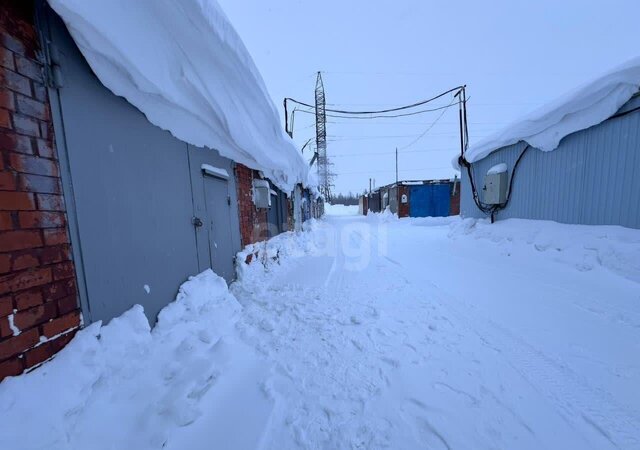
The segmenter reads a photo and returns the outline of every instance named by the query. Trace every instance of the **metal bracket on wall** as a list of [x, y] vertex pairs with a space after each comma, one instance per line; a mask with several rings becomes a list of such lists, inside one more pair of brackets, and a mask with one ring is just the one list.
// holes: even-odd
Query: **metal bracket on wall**
[[58, 47], [47, 38], [44, 47], [44, 65], [43, 67], [45, 79], [49, 88], [59, 89], [64, 87], [64, 77], [60, 67], [62, 60], [62, 53]]
[[47, 87], [57, 89], [63, 87], [64, 83], [63, 76], [60, 67], [62, 59], [61, 53], [58, 47], [51, 41], [48, 19], [48, 10], [46, 4], [43, 0], [37, 0], [35, 4], [36, 11], [35, 16], [36, 27], [39, 31], [39, 38], [42, 50], [39, 53], [39, 58], [43, 64], [43, 74]]
[[62, 54], [58, 47], [55, 44], [49, 43], [49, 51], [51, 64], [51, 68], [53, 87], [58, 88], [58, 89], [64, 87], [64, 78], [61, 69], [60, 65], [62, 60]]

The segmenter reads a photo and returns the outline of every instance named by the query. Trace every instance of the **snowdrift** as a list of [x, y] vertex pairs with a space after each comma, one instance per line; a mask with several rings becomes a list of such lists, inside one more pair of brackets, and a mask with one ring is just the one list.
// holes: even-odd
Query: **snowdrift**
[[[251, 418], [243, 407], [239, 412], [234, 398], [223, 399], [225, 394], [238, 398], [235, 391], [241, 391], [246, 396], [254, 385], [257, 392], [250, 400], [254, 413], [262, 407], [269, 411], [269, 402], [258, 390], [258, 380], [269, 370], [251, 361], [251, 352], [229, 335], [238, 319], [241, 307], [228, 290], [224, 280], [209, 270], [192, 278], [181, 286], [177, 299], [162, 310], [156, 326], [151, 329], [141, 306], [136, 306], [105, 326], [97, 322], [80, 331], [70, 344], [51, 361], [30, 373], [4, 380], [0, 385], [0, 448], [42, 449], [183, 448], [201, 448], [182, 441], [179, 430], [188, 425], [191, 437], [199, 419], [206, 423], [207, 436], [211, 438], [223, 423], [221, 417], [241, 414], [243, 421], [248, 424], [242, 437], [259, 436], [265, 424]], [[246, 449], [255, 444], [255, 440], [238, 446]], [[247, 372], [252, 381], [247, 382]], [[245, 381], [242, 386], [233, 385]]]
[[261, 279], [268, 278], [271, 267], [278, 266], [282, 259], [293, 259], [308, 255], [317, 255], [322, 252], [326, 243], [327, 237], [322, 231], [327, 231], [327, 227], [323, 226], [323, 222], [315, 219], [310, 219], [303, 223], [303, 232], [288, 232], [282, 233], [268, 240], [248, 245], [236, 255], [236, 270], [238, 282], [232, 285], [232, 290], [244, 284], [253, 284], [257, 285], [261, 284], [255, 281], [257, 276]]
[[[465, 154], [466, 160], [472, 163], [482, 159], [494, 151], [524, 140], [533, 147], [546, 152], [555, 150], [565, 136], [598, 124], [615, 114], [640, 88], [640, 58], [634, 58], [616, 69], [538, 109], [507, 127], [503, 130], [484, 139], [469, 148]], [[457, 160], [454, 165], [457, 169]]]
[[464, 236], [491, 241], [496, 244], [511, 249], [527, 247], [538, 252], [550, 254], [553, 261], [569, 265], [582, 272], [591, 271], [599, 267], [640, 284], [640, 230], [631, 229], [618, 226], [600, 226], [561, 224], [556, 222], [521, 219], [508, 219], [492, 224], [486, 219], [467, 219], [455, 220], [451, 225], [449, 237], [454, 239]]
[[196, 146], [204, 146], [218, 150], [222, 155], [262, 172], [285, 192], [290, 192], [296, 183], [310, 184], [307, 164], [284, 132], [260, 74], [238, 35], [215, 0], [158, 1], [154, 0], [49, 0], [49, 4], [64, 20], [74, 40], [101, 82], [115, 94], [121, 96], [145, 114], [150, 122], [170, 132], [179, 139]]

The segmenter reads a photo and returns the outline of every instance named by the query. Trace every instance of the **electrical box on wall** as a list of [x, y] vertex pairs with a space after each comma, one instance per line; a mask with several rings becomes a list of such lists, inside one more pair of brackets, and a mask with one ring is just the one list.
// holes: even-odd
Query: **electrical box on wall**
[[485, 184], [483, 190], [483, 203], [490, 205], [497, 205], [506, 203], [508, 177], [508, 173], [506, 164], [499, 164], [489, 169], [485, 178]]
[[253, 202], [256, 208], [271, 208], [271, 189], [268, 180], [253, 179], [253, 187], [252, 192]]

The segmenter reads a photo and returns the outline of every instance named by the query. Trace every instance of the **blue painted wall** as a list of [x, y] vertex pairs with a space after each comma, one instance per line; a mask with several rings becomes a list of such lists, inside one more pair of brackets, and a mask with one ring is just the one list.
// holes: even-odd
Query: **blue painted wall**
[[449, 215], [450, 211], [450, 206], [451, 184], [425, 184], [423, 185], [414, 185], [409, 187], [409, 213], [410, 217], [444, 217]]
[[[551, 152], [543, 152], [535, 148], [529, 149], [521, 161], [514, 179], [511, 198], [508, 207], [497, 214], [496, 219], [515, 218], [550, 220], [566, 223], [620, 225], [633, 228], [640, 228], [640, 110], [621, 117], [610, 119], [598, 125], [572, 134], [564, 138], [557, 149]], [[486, 172], [492, 166], [499, 163], [506, 163], [511, 177], [513, 166], [526, 143], [520, 143], [499, 149], [471, 166], [480, 195]], [[465, 217], [486, 217], [474, 204], [467, 172], [462, 168], [462, 184], [461, 215]], [[640, 107], [640, 97], [634, 97], [621, 108], [621, 112]]]

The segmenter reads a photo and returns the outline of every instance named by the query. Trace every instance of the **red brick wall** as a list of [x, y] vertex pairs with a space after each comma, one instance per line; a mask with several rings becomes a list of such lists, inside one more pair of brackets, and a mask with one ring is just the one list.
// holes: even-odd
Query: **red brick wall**
[[236, 176], [239, 218], [241, 231], [241, 238], [243, 246], [268, 239], [269, 236], [267, 227], [268, 223], [267, 214], [267, 209], [262, 209], [258, 210], [253, 203], [252, 194], [252, 184], [254, 178], [259, 179], [257, 172], [240, 164], [236, 164]]
[[16, 375], [45, 361], [69, 342], [80, 324], [74, 266], [72, 261], [58, 163], [54, 145], [50, 108], [42, 73], [42, 66], [38, 60], [38, 41], [33, 22], [32, 1], [4, 0], [0, 6], [0, 380], [10, 375]]
[[450, 207], [450, 215], [460, 215], [460, 195], [461, 185], [460, 180], [457, 180], [454, 185], [455, 191], [455, 196], [452, 191]]
[[[410, 203], [409, 194], [409, 190], [407, 186], [401, 185], [398, 188], [398, 217], [401, 218], [405, 217], [409, 217], [409, 201]], [[402, 203], [402, 195], [406, 195], [408, 200], [406, 203]]]

